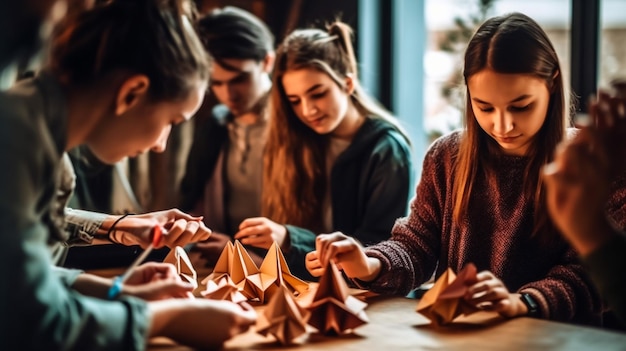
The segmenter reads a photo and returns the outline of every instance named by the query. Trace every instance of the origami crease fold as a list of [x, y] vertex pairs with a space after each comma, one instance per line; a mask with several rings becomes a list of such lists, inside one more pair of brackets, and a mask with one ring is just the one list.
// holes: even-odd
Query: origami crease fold
[[467, 292], [468, 286], [474, 284], [477, 280], [477, 270], [474, 264], [469, 263], [457, 275], [449, 268], [437, 280], [432, 288], [422, 297], [417, 306], [417, 311], [431, 320], [432, 324], [436, 326], [444, 325], [451, 322], [460, 315], [468, 315], [477, 311], [477, 308], [465, 301], [464, 296]]

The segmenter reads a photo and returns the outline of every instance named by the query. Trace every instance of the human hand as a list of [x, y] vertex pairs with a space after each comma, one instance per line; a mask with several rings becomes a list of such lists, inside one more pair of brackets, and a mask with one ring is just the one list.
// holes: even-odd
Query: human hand
[[324, 266], [322, 266], [321, 262], [318, 255], [317, 251], [312, 251], [307, 253], [305, 257], [305, 266], [309, 273], [314, 277], [319, 277], [323, 274], [324, 270]]
[[309, 270], [312, 275], [315, 273], [321, 274], [330, 261], [334, 262], [340, 270], [344, 271], [349, 278], [356, 278], [365, 281], [370, 281], [374, 279], [380, 271], [380, 260], [366, 256], [362, 246], [355, 239], [340, 232], [336, 232], [329, 234], [321, 234], [316, 237], [316, 257], [313, 255], [306, 257], [311, 258], [311, 262], [307, 259], [305, 263], [307, 267], [312, 267], [313, 271]]
[[182, 281], [178, 275], [174, 266], [167, 263], [148, 262], [134, 268], [123, 284], [121, 294], [133, 296], [150, 301], [171, 298], [177, 298], [192, 297], [193, 285]]
[[527, 309], [521, 301], [519, 294], [514, 294], [510, 293], [502, 281], [495, 276], [491, 271], [482, 271], [477, 274], [477, 280], [473, 285], [469, 286], [465, 298], [466, 301], [480, 309], [490, 311], [496, 312], [505, 317], [509, 318], [528, 313]]
[[159, 225], [166, 229], [161, 241], [155, 248], [166, 246], [173, 248], [177, 246], [184, 246], [189, 243], [208, 239], [211, 233], [210, 229], [206, 227], [202, 221], [202, 217], [195, 217], [184, 213], [177, 209], [161, 211], [129, 216], [120, 221], [115, 228], [114, 237], [114, 241], [127, 246], [134, 245], [139, 245], [145, 249], [151, 242], [150, 232], [155, 225]]
[[572, 141], [564, 141], [557, 149], [553, 162], [543, 168], [543, 177], [546, 188], [546, 204], [550, 215], [554, 223], [564, 236], [581, 255], [585, 255], [604, 243], [612, 234], [614, 230], [605, 215], [604, 208], [609, 196], [611, 182], [615, 175], [623, 171], [623, 158], [626, 154], [626, 144], [623, 140], [626, 136], [626, 117], [624, 111], [626, 101], [601, 92], [598, 101], [592, 104], [590, 110], [594, 123], [590, 125], [581, 127], [579, 134]]
[[179, 343], [201, 349], [218, 349], [227, 340], [238, 334], [245, 332], [250, 326], [256, 322], [257, 315], [253, 308], [247, 303], [235, 304], [230, 301], [202, 299], [189, 300], [172, 299], [156, 302], [150, 302], [149, 307], [152, 318], [150, 329], [150, 337], [163, 336], [170, 338]]
[[249, 245], [265, 249], [269, 249], [275, 241], [282, 249], [286, 243], [287, 231], [285, 226], [274, 222], [267, 218], [263, 217], [254, 217], [246, 219], [240, 224], [238, 232], [234, 236], [235, 239], [240, 240], [242, 244]]

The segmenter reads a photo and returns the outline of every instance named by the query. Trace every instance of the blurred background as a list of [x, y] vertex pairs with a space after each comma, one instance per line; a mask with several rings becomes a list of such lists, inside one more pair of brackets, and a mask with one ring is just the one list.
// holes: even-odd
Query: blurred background
[[[395, 114], [408, 131], [413, 142], [417, 180], [420, 174], [422, 158], [429, 144], [439, 136], [460, 127], [463, 102], [462, 57], [467, 42], [478, 25], [488, 17], [516, 11], [524, 13], [535, 19], [548, 33], [559, 55], [566, 84], [571, 86], [573, 96], [577, 97], [576, 112], [586, 112], [587, 97], [616, 77], [626, 77], [626, 0], [196, 0], [197, 8], [203, 13], [217, 7], [236, 6], [248, 10], [267, 22], [279, 44], [289, 31], [301, 27], [320, 26], [339, 18], [355, 28], [355, 46], [360, 67], [360, 76], [363, 86]], [[165, 154], [146, 154], [94, 172], [81, 168], [82, 150], [72, 152], [78, 176], [76, 195], [73, 200], [73, 207], [112, 213], [151, 211], [175, 207], [177, 203], [177, 191], [190, 145], [195, 121], [200, 121], [216, 101], [209, 95], [195, 119], [174, 128]], [[0, 83], [3, 89], [11, 85], [20, 73], [37, 68], [38, 60], [20, 64], [0, 74]], [[70, 11], [79, 11], [98, 0], [70, 0]]]

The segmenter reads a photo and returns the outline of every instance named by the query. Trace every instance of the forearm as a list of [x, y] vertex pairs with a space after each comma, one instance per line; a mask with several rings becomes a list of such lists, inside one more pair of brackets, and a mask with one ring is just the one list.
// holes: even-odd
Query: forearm
[[112, 285], [112, 280], [108, 278], [105, 278], [91, 274], [84, 273], [79, 275], [74, 282], [72, 288], [82, 294], [88, 296], [105, 299], [107, 298], [107, 294]]
[[68, 245], [73, 246], [80, 246], [100, 244], [111, 244], [106, 238], [107, 231], [118, 216], [113, 216], [95, 212], [65, 208], [65, 221], [66, 229], [69, 233]]

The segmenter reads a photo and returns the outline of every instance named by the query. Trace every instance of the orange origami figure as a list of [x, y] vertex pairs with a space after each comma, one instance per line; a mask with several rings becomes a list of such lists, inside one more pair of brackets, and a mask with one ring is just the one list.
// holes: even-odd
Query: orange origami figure
[[435, 283], [433, 287], [427, 292], [424, 295], [418, 304], [417, 311], [431, 320], [432, 324], [436, 326], [440, 326], [451, 322], [460, 315], [468, 315], [477, 311], [476, 307], [466, 302], [463, 298], [467, 291], [469, 285], [477, 281], [477, 270], [474, 264], [470, 263], [459, 272], [458, 276], [449, 268]]
[[170, 263], [175, 266], [180, 277], [185, 281], [192, 284], [194, 287], [194, 289], [198, 287], [197, 274], [191, 263], [191, 262], [187, 254], [183, 248], [179, 246], [175, 246], [165, 258], [163, 262]]
[[267, 302], [278, 288], [284, 285], [294, 293], [300, 294], [308, 289], [308, 284], [292, 275], [288, 268], [284, 257], [278, 245], [274, 243], [268, 252], [262, 263], [260, 268], [256, 266], [243, 246], [240, 242], [236, 240], [234, 245], [229, 242], [218, 259], [215, 267], [213, 273], [203, 280], [203, 284], [209, 280], [216, 282], [224, 275], [228, 275], [244, 296], [251, 300], [257, 300], [263, 303]]
[[286, 261], [277, 243], [273, 243], [265, 257], [257, 273], [248, 276], [247, 278], [257, 289], [257, 296], [262, 303], [269, 300], [277, 290], [284, 286], [292, 293], [298, 295], [308, 289], [308, 284], [292, 275], [286, 263]]
[[333, 263], [329, 263], [320, 279], [318, 288], [311, 304], [307, 309], [312, 312], [308, 323], [319, 330], [323, 334], [337, 335], [353, 329], [368, 322], [365, 310], [367, 303], [361, 301], [354, 297], [349, 295], [348, 287], [341, 274]]
[[257, 332], [262, 335], [272, 334], [281, 344], [286, 345], [292, 343], [297, 338], [306, 333], [306, 321], [309, 316], [309, 312], [298, 305], [293, 298], [291, 292], [284, 286], [280, 286], [272, 297], [263, 313], [259, 315], [256, 326]]
[[206, 284], [207, 285], [206, 290], [201, 292], [201, 295], [207, 298], [217, 300], [225, 300], [230, 301], [236, 303], [247, 301], [247, 299], [244, 295], [240, 293], [237, 287], [233, 282], [228, 275], [222, 275], [220, 279], [216, 282], [212, 280], [208, 280]]

